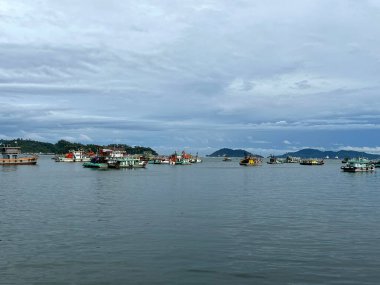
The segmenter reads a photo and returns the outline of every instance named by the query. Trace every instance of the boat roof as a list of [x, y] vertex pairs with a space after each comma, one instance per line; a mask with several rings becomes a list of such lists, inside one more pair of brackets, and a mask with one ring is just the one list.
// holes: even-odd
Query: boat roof
[[17, 154], [21, 153], [21, 147], [14, 147], [8, 146], [4, 146], [2, 147], [1, 148], [1, 152], [5, 154]]

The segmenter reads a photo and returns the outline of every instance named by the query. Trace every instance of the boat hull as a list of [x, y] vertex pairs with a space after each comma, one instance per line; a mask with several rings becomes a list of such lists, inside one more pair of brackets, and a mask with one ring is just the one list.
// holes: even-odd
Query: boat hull
[[308, 165], [312, 166], [317, 165], [324, 165], [324, 161], [323, 160], [309, 159], [305, 159], [307, 160], [302, 160], [300, 163], [300, 165]]
[[85, 162], [83, 165], [83, 167], [88, 168], [95, 168], [104, 169], [108, 168], [108, 164], [106, 163], [97, 163], [89, 162]]
[[129, 169], [138, 168], [145, 168], [148, 163], [145, 161], [141, 161], [138, 159], [125, 158], [125, 159], [112, 160], [108, 161], [108, 163], [109, 167], [114, 168], [118, 168], [116, 169], [123, 168]]
[[353, 173], [358, 172], [371, 172], [375, 171], [375, 168], [373, 167], [342, 167], [343, 172], [349, 172]]
[[250, 157], [242, 159], [239, 163], [239, 165], [244, 166], [257, 166], [261, 165], [262, 161], [261, 159], [254, 157]]

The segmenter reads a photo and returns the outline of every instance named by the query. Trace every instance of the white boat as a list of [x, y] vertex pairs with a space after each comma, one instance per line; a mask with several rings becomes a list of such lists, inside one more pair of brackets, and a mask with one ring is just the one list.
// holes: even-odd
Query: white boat
[[70, 151], [64, 155], [58, 156], [55, 157], [55, 161], [58, 162], [87, 162], [91, 161], [91, 156], [95, 154], [91, 152], [86, 152], [82, 150], [76, 150], [78, 151], [71, 150], [73, 151]]
[[199, 158], [192, 158], [188, 161], [190, 161], [190, 163], [200, 163], [203, 161]]
[[145, 161], [141, 161], [139, 158], [131, 157], [126, 156], [128, 157], [110, 158], [109, 158], [107, 163], [110, 168], [145, 168], [147, 164], [147, 162]]
[[192, 163], [201, 163], [202, 161], [203, 160], [198, 157], [198, 152], [195, 157], [193, 156], [190, 157], [189, 162]]
[[107, 162], [109, 168], [145, 168], [147, 163], [146, 161], [142, 161], [138, 158], [131, 156], [127, 155], [126, 151], [122, 149], [115, 149], [117, 148], [109, 149], [105, 148], [100, 150], [100, 156], [104, 157]]

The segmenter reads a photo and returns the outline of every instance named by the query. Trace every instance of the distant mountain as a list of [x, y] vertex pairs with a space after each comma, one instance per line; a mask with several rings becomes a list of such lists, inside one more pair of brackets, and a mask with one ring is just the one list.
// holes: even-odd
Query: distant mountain
[[88, 150], [97, 151], [98, 148], [107, 147], [115, 147], [124, 149], [128, 154], [142, 154], [145, 152], [150, 152], [154, 155], [157, 155], [156, 151], [148, 147], [137, 146], [133, 147], [128, 145], [122, 144], [102, 146], [98, 145], [90, 144], [85, 145], [80, 143], [73, 143], [65, 140], [61, 140], [56, 143], [55, 144], [30, 140], [19, 139], [7, 140], [0, 139], [0, 145], [4, 145], [15, 146], [21, 147], [21, 151], [24, 153], [49, 153], [60, 154], [69, 152], [71, 150], [76, 150], [81, 149]]
[[334, 151], [322, 151], [315, 149], [303, 149], [296, 152], [292, 152], [286, 153], [278, 157], [285, 157], [289, 156], [305, 158], [325, 158], [328, 156], [329, 158], [333, 158], [337, 157], [340, 159], [346, 158], [365, 157], [369, 159], [376, 159], [380, 157], [380, 155], [366, 153], [364, 152], [351, 151], [345, 150], [341, 150], [336, 152]]
[[232, 150], [234, 149], [225, 148], [223, 148], [209, 155], [206, 156], [211, 157], [221, 157], [225, 156], [230, 157], [243, 157], [247, 155], [255, 156], [257, 157], [261, 157], [262, 159], [262, 156], [255, 154], [253, 154], [247, 151], [240, 149]]

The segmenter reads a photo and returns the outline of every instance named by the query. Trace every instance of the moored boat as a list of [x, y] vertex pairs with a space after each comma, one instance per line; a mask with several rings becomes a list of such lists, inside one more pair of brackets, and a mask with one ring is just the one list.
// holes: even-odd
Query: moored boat
[[227, 162], [233, 161], [232, 160], [232, 159], [228, 157], [226, 155], [224, 156], [222, 161]]
[[198, 153], [197, 152], [196, 156], [191, 156], [189, 160], [190, 163], [201, 163], [202, 161], [203, 160], [198, 157]]
[[64, 155], [58, 156], [55, 157], [55, 161], [58, 162], [87, 162], [91, 161], [91, 158], [96, 154], [92, 152], [86, 152], [82, 150], [72, 150], [70, 151]]
[[323, 165], [324, 163], [324, 161], [323, 160], [315, 159], [304, 159], [300, 161], [300, 165]]
[[139, 158], [131, 157], [121, 157], [123, 158], [110, 159], [107, 161], [108, 167], [113, 168], [131, 168], [129, 169], [136, 168], [145, 168], [148, 162], [143, 160], [142, 162]]
[[83, 165], [83, 167], [88, 168], [96, 168], [105, 169], [109, 167], [108, 162], [105, 157], [97, 157], [99, 156], [92, 158], [89, 162], [85, 162]]
[[269, 162], [268, 160], [267, 164], [280, 164], [284, 163], [284, 159], [279, 158], [274, 156], [275, 155], [271, 155], [269, 158]]
[[38, 157], [33, 155], [34, 156], [22, 156], [20, 147], [15, 147], [5, 146], [1, 148], [2, 157], [0, 159], [0, 165], [33, 165], [37, 164]]
[[346, 165], [341, 167], [341, 169], [345, 172], [370, 172], [375, 171], [375, 164], [367, 159], [363, 158], [358, 158], [354, 159], [351, 159], [347, 161]]
[[177, 155], [176, 151], [173, 155], [172, 154], [169, 158], [170, 163], [168, 164], [175, 165], [191, 165], [190, 158], [191, 160], [191, 155], [186, 153], [185, 151], [182, 151], [181, 155]]
[[261, 165], [262, 161], [260, 158], [252, 156], [247, 156], [240, 160], [239, 164], [243, 166], [256, 166]]
[[121, 149], [105, 149], [107, 148], [99, 150], [99, 156], [95, 157], [89, 162], [85, 162], [82, 167], [91, 168], [99, 168], [103, 169], [110, 168], [117, 168], [115, 169], [124, 168], [145, 168], [148, 162], [147, 160], [141, 160], [141, 159], [131, 155], [127, 155], [125, 150]]
[[287, 156], [284, 161], [284, 163], [299, 163], [301, 159], [298, 157]]

